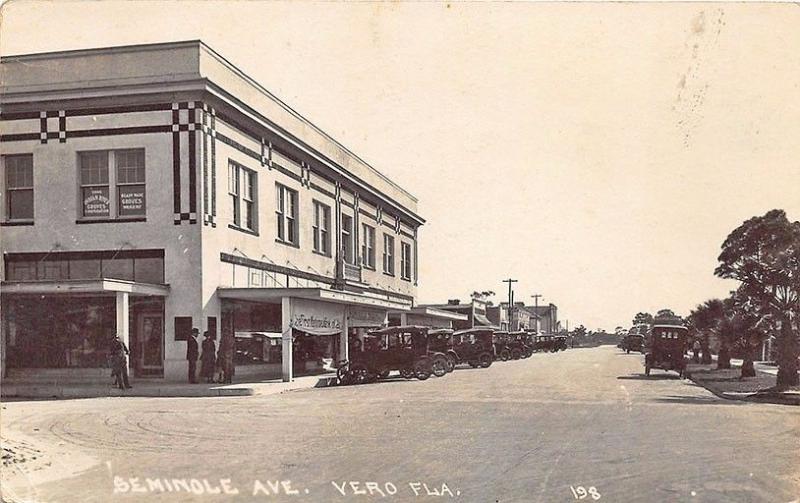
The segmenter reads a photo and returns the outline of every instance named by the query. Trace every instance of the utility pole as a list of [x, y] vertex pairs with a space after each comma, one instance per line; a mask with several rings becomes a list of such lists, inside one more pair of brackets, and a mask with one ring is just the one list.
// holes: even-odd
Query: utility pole
[[535, 308], [534, 312], [536, 316], [536, 331], [537, 335], [539, 335], [540, 323], [540, 317], [538, 311], [538, 300], [544, 296], [540, 294], [535, 294], [530, 297], [534, 298], [535, 304]]
[[507, 328], [510, 332], [511, 326], [510, 328], [512, 313], [513, 295], [512, 288], [512, 284], [519, 281], [515, 279], [510, 278], [501, 281], [507, 283], [508, 283], [508, 326]]

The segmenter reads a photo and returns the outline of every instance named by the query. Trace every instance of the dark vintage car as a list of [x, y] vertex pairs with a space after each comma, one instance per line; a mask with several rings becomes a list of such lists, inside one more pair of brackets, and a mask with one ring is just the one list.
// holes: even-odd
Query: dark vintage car
[[518, 331], [508, 333], [509, 339], [508, 347], [510, 351], [510, 355], [511, 359], [516, 360], [522, 358], [527, 358], [531, 356], [533, 352], [532, 348], [528, 347], [525, 343], [526, 336], [525, 332]]
[[534, 347], [534, 352], [551, 352], [555, 351], [555, 338], [550, 335], [540, 335], [536, 337], [536, 341]]
[[556, 351], [562, 351], [567, 349], [568, 347], [567, 336], [556, 336], [554, 342], [554, 346]]
[[466, 363], [475, 368], [488, 368], [492, 363], [494, 359], [493, 329], [477, 327], [458, 331], [453, 334], [453, 338], [454, 344], [453, 348], [457, 358], [457, 363]]
[[458, 355], [454, 348], [453, 329], [430, 329], [428, 332], [428, 348], [430, 352], [443, 354], [447, 359], [447, 372], [452, 372], [459, 361]]
[[503, 361], [507, 361], [511, 359], [510, 337], [508, 331], [498, 331], [494, 331], [492, 338], [494, 349], [495, 359]]
[[682, 325], [655, 324], [652, 328], [646, 342], [645, 361], [645, 374], [649, 376], [652, 368], [656, 368], [668, 371], [670, 370], [677, 371], [680, 377], [684, 377], [686, 366], [685, 353], [687, 349], [688, 331], [686, 327]]
[[633, 351], [644, 352], [644, 344], [645, 338], [643, 335], [635, 334], [626, 335], [621, 344], [621, 348], [625, 350], [627, 354]]
[[386, 378], [392, 370], [398, 370], [403, 378], [427, 379], [432, 375], [443, 376], [446, 372], [447, 359], [444, 354], [429, 351], [428, 342], [428, 327], [416, 326], [399, 326], [369, 331], [365, 336], [365, 340], [360, 349], [352, 352], [348, 361], [340, 362], [337, 374], [339, 384], [358, 384], [372, 382], [380, 378]]

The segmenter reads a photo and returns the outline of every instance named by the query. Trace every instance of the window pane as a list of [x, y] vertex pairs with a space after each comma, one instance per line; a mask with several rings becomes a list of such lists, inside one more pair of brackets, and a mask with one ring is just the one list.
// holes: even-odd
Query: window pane
[[68, 278], [68, 262], [61, 260], [45, 259], [39, 263], [38, 276], [40, 280], [59, 280]]
[[88, 217], [108, 217], [110, 213], [109, 187], [87, 187], [82, 189], [83, 203], [83, 216]]
[[249, 201], [245, 201], [244, 206], [245, 216], [244, 221], [247, 228], [251, 230], [255, 230], [254, 219], [253, 207], [253, 203]]
[[84, 152], [79, 154], [81, 170], [81, 185], [108, 184], [108, 152]]
[[10, 190], [7, 192], [8, 202], [8, 219], [33, 219], [34, 214], [33, 207], [34, 202], [32, 189], [24, 190], [20, 190]]
[[135, 258], [134, 263], [135, 281], [140, 282], [161, 284], [164, 283], [164, 262], [163, 258]]
[[10, 189], [15, 188], [33, 188], [33, 159], [32, 155], [15, 155], [5, 157], [6, 177], [6, 187]]
[[121, 150], [114, 153], [118, 176], [118, 183], [145, 183], [144, 150]]
[[118, 211], [120, 216], [144, 216], [146, 204], [145, 189], [145, 185], [127, 185], [118, 187], [119, 198], [118, 201]]
[[100, 260], [98, 259], [75, 259], [70, 260], [69, 273], [70, 279], [95, 279], [101, 277]]
[[102, 259], [102, 277], [106, 278], [110, 278], [128, 280], [132, 281], [134, 279], [133, 268], [133, 259], [125, 258], [117, 258], [113, 259]]
[[36, 261], [30, 260], [32, 261], [9, 261], [7, 274], [10, 281], [28, 281], [36, 279], [36, 267], [37, 265]]

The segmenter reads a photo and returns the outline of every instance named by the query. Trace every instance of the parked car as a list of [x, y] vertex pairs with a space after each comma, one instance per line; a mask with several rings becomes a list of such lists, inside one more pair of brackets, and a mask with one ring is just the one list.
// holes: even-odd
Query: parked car
[[510, 350], [511, 359], [516, 360], [522, 358], [529, 358], [532, 354], [532, 349], [527, 347], [524, 342], [524, 332], [517, 331], [509, 333], [509, 341], [508, 346]]
[[494, 348], [495, 359], [498, 359], [502, 361], [508, 361], [511, 357], [511, 349], [509, 346], [510, 338], [507, 331], [493, 331], [492, 340]]
[[556, 336], [555, 339], [554, 346], [557, 352], [558, 351], [563, 351], [567, 349], [568, 348], [567, 337], [568, 336]]
[[458, 355], [454, 348], [453, 329], [432, 329], [428, 331], [428, 344], [429, 352], [444, 354], [447, 360], [446, 365], [447, 372], [452, 372], [459, 361]]
[[484, 368], [488, 368], [492, 363], [494, 359], [493, 329], [477, 327], [458, 331], [453, 334], [453, 348], [457, 356], [457, 363], [466, 363], [475, 368], [479, 367]]
[[427, 379], [433, 374], [444, 375], [446, 356], [437, 352], [430, 354], [428, 344], [428, 327], [412, 326], [399, 326], [369, 331], [366, 335], [361, 350], [351, 353], [349, 360], [340, 364], [337, 373], [339, 384], [359, 384], [371, 382], [388, 376], [391, 371], [396, 370], [405, 378]]
[[534, 346], [534, 352], [550, 352], [554, 351], [554, 347], [555, 341], [553, 336], [547, 335], [540, 335], [536, 337], [536, 342]]

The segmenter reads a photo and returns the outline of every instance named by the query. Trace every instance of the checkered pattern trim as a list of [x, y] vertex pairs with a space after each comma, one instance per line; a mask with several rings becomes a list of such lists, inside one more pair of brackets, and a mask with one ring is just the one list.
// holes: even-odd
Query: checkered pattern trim
[[395, 219], [394, 229], [396, 234], [399, 234], [401, 229], [401, 221], [399, 216], [396, 216]]
[[381, 224], [383, 220], [383, 211], [381, 206], [377, 206], [376, 209], [376, 220], [377, 224]]

